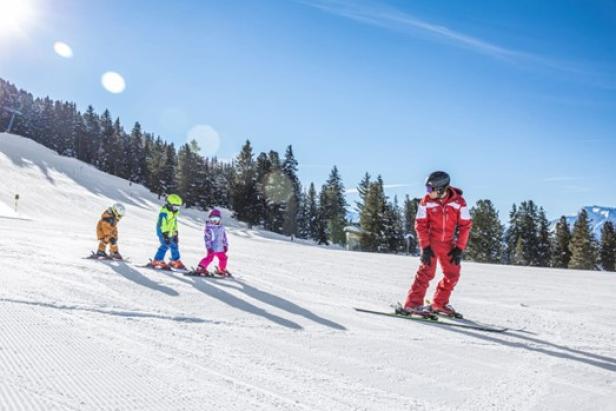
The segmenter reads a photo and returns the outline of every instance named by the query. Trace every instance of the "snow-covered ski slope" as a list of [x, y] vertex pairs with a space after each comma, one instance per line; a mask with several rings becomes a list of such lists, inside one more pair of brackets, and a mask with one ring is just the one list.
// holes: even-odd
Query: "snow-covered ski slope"
[[[353, 307], [382, 310], [403, 297], [419, 262], [416, 258], [351, 252], [295, 243], [233, 223], [230, 229], [230, 270], [237, 274], [237, 281], [192, 278], [157, 272], [127, 264], [82, 260], [95, 246], [95, 225], [103, 209], [117, 200], [127, 204], [128, 214], [120, 226], [120, 251], [135, 263], [146, 262], [156, 250], [154, 224], [160, 201], [142, 187], [105, 174], [75, 160], [61, 157], [28, 139], [0, 133], [0, 409], [152, 409], [412, 410], [613, 410], [616, 399], [616, 276], [608, 273], [497, 266], [466, 263], [453, 302], [469, 318], [522, 331], [494, 334], [439, 326], [354, 312]], [[193, 265], [202, 257], [202, 212], [183, 211], [180, 239], [184, 262]], [[14, 194], [20, 194], [18, 210], [14, 212]]]

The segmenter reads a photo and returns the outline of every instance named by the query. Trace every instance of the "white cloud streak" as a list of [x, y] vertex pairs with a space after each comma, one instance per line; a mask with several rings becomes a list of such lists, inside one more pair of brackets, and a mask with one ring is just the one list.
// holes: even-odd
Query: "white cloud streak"
[[544, 178], [543, 181], [546, 182], [554, 182], [573, 181], [578, 181], [583, 179], [578, 177], [577, 177], [557, 176], [556, 177], [552, 177]]
[[435, 40], [444, 42], [460, 47], [503, 61], [520, 66], [546, 69], [577, 77], [584, 82], [594, 86], [610, 90], [616, 90], [616, 84], [612, 76], [613, 68], [595, 69], [583, 64], [561, 61], [526, 52], [505, 47], [483, 39], [457, 31], [445, 26], [426, 21], [378, 2], [345, 0], [296, 0], [303, 4], [320, 10], [324, 12], [390, 30], [399, 31], [416, 35], [426, 35]]
[[321, 10], [328, 13], [337, 15], [361, 22], [393, 30], [401, 30], [427, 34], [442, 40], [446, 40], [484, 54], [503, 59], [511, 59], [532, 58], [530, 54], [509, 49], [469, 35], [455, 31], [445, 26], [431, 23], [417, 18], [409, 14], [382, 5], [369, 2], [357, 2], [341, 0], [323, 0], [303, 1], [299, 0], [304, 4]]

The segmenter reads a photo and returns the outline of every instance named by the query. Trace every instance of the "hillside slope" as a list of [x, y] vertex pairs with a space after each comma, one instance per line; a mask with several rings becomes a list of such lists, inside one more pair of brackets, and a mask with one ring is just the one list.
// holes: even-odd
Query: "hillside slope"
[[[403, 298], [418, 263], [417, 258], [349, 252], [295, 243], [233, 223], [230, 229], [230, 267], [238, 280], [197, 279], [151, 271], [131, 264], [98, 262], [82, 259], [96, 245], [94, 227], [103, 209], [116, 200], [127, 204], [128, 214], [120, 226], [120, 250], [135, 263], [147, 262], [156, 249], [154, 224], [160, 201], [144, 188], [105, 174], [73, 159], [63, 158], [33, 142], [16, 136], [0, 134], [0, 251], [3, 255], [0, 287], [0, 409], [171, 409], [398, 410], [421, 409], [609, 410], [616, 399], [616, 277], [608, 273], [497, 266], [466, 263], [453, 303], [470, 318], [519, 330], [503, 334], [490, 334], [355, 313], [353, 306], [382, 309]], [[184, 262], [194, 266], [202, 254], [202, 212], [184, 211], [179, 234]], [[14, 194], [21, 194], [17, 214], [13, 210]]]

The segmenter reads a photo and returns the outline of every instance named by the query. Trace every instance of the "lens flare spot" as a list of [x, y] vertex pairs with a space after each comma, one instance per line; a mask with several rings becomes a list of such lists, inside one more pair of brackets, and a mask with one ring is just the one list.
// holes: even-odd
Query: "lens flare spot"
[[290, 178], [281, 171], [277, 170], [267, 174], [263, 180], [263, 188], [266, 198], [269, 203], [279, 204], [283, 204], [289, 201], [294, 191], [293, 184]]
[[108, 91], [112, 93], [117, 94], [121, 93], [126, 89], [126, 84], [124, 78], [117, 72], [110, 71], [103, 74], [101, 78], [101, 82], [103, 87]]
[[208, 125], [201, 124], [193, 127], [189, 130], [187, 137], [187, 142], [195, 141], [197, 142], [202, 155], [206, 157], [214, 157], [219, 150], [221, 142], [221, 138], [219, 134], [215, 129]]
[[73, 52], [71, 47], [67, 44], [59, 41], [54, 43], [53, 48], [56, 54], [64, 58], [72, 58], [73, 56]]

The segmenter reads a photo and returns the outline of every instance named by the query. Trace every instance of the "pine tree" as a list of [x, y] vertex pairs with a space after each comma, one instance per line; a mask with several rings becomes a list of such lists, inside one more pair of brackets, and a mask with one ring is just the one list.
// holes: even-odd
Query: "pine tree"
[[595, 267], [597, 259], [595, 242], [593, 238], [587, 213], [585, 209], [582, 209], [579, 213], [573, 228], [572, 235], [569, 248], [571, 252], [571, 258], [569, 264], [569, 268], [574, 269], [593, 270]]
[[54, 111], [54, 104], [52, 100], [47, 97], [41, 101], [41, 108], [38, 127], [41, 133], [41, 137], [39, 141], [45, 146], [57, 151], [58, 144], [57, 130], [54, 125], [55, 120]]
[[327, 230], [329, 237], [334, 244], [339, 244], [344, 245], [346, 242], [346, 236], [344, 230], [346, 223], [346, 211], [347, 203], [344, 194], [345, 191], [342, 179], [336, 166], [334, 166], [325, 184], [324, 202], [323, 207], [325, 221], [326, 219]]
[[184, 145], [178, 150], [178, 158], [176, 178], [176, 183], [177, 191], [181, 194], [186, 206], [191, 207], [203, 202], [203, 198], [200, 197], [201, 187], [203, 180], [202, 174], [203, 170], [203, 164], [201, 156], [199, 154], [199, 147], [196, 141], [192, 140], [191, 142]]
[[307, 230], [308, 238], [312, 239], [316, 241], [319, 239], [319, 231], [320, 229], [318, 220], [319, 218], [319, 210], [317, 194], [316, 189], [314, 183], [311, 183], [308, 191], [306, 197], [306, 202], [305, 209]]
[[554, 238], [551, 247], [551, 266], [558, 268], [568, 268], [571, 256], [571, 252], [569, 248], [571, 237], [570, 229], [565, 216], [561, 216], [560, 220], [556, 225]]
[[538, 235], [537, 236], [538, 230], [537, 222], [538, 218], [536, 204], [531, 200], [521, 202], [519, 211], [521, 215], [520, 228], [520, 237], [522, 240], [523, 252], [522, 265], [537, 265]]
[[384, 214], [384, 230], [383, 235], [385, 242], [386, 249], [390, 252], [395, 253], [402, 251], [404, 248], [404, 240], [403, 217], [398, 202], [397, 196], [395, 196], [393, 202], [386, 204]]
[[371, 177], [367, 171], [357, 187], [359, 197], [359, 201], [356, 203], [356, 207], [359, 213], [361, 214], [363, 207], [365, 203], [365, 199], [370, 186], [371, 181]]
[[518, 265], [532, 265], [536, 266], [544, 262], [546, 257], [549, 253], [546, 251], [548, 246], [546, 242], [542, 243], [542, 259], [539, 258], [540, 228], [541, 219], [539, 209], [533, 201], [523, 201], [517, 209], [514, 203], [510, 216], [510, 225], [505, 235], [505, 242], [507, 246], [505, 257], [506, 262]]
[[266, 229], [278, 233], [282, 233], [284, 224], [287, 202], [293, 191], [292, 183], [289, 179], [282, 171], [282, 166], [279, 155], [276, 151], [272, 150], [268, 155], [269, 164], [271, 165], [271, 171], [265, 175], [262, 185], [266, 201], [266, 212], [264, 225]]
[[302, 192], [304, 193], [300, 193], [299, 199], [297, 219], [297, 237], [301, 239], [309, 239], [309, 229], [307, 201], [307, 197], [306, 192]]
[[114, 122], [113, 129], [112, 141], [108, 148], [110, 152], [110, 156], [109, 156], [111, 167], [110, 173], [127, 180], [129, 176], [127, 153], [128, 138], [118, 116]]
[[552, 240], [548, 221], [544, 209], [540, 206], [537, 221], [537, 227], [538, 231], [537, 236], [537, 247], [535, 265], [542, 267], [549, 267], [551, 258], [550, 248]]
[[330, 237], [327, 231], [327, 219], [328, 213], [326, 209], [326, 206], [328, 202], [327, 193], [327, 186], [323, 185], [319, 194], [318, 210], [316, 214], [315, 229], [315, 241], [320, 245], [329, 245], [328, 237]]
[[54, 104], [54, 114], [53, 112], [54, 121], [52, 125], [53, 133], [55, 137], [55, 150], [61, 155], [71, 157], [76, 157], [76, 136], [73, 129], [74, 123], [74, 119], [77, 113], [76, 105], [72, 103], [56, 101]]
[[601, 240], [599, 254], [599, 259], [602, 269], [606, 271], [616, 271], [616, 234], [613, 223], [610, 221], [606, 221], [603, 226], [601, 232]]
[[265, 184], [269, 175], [272, 170], [272, 164], [267, 154], [263, 152], [257, 156], [256, 163], [256, 178], [257, 198], [255, 202], [254, 208], [259, 224], [263, 224], [264, 228], [266, 227], [266, 223], [268, 211], [268, 199], [265, 190]]
[[206, 171], [208, 174], [207, 179], [211, 192], [210, 194], [211, 198], [208, 198], [208, 205], [214, 206], [229, 207], [229, 189], [232, 176], [231, 171], [231, 167], [227, 164], [219, 162], [215, 157], [209, 162], [209, 166], [206, 161]]
[[514, 264], [518, 241], [520, 236], [520, 232], [519, 221], [520, 220], [518, 210], [516, 204], [513, 204], [512, 209], [509, 214], [509, 225], [506, 231], [505, 236], [505, 243], [506, 247], [505, 256], [504, 260], [505, 264]]
[[136, 121], [130, 135], [128, 147], [128, 176], [130, 181], [141, 184], [145, 183], [146, 177], [147, 167], [145, 147], [145, 142], [140, 123]]
[[465, 254], [468, 258], [474, 261], [488, 263], [497, 263], [501, 262], [503, 255], [503, 237], [504, 229], [499, 219], [498, 213], [490, 200], [479, 200], [476, 204], [470, 211], [473, 221], [473, 228], [471, 232], [468, 245]]
[[512, 257], [511, 264], [516, 265], [528, 265], [528, 262], [525, 253], [524, 241], [522, 237], [518, 237], [513, 253]]
[[375, 182], [371, 183], [365, 195], [365, 198], [360, 215], [360, 225], [363, 231], [360, 243], [362, 250], [369, 251], [381, 251], [382, 247], [385, 227], [384, 215], [385, 207], [385, 201], [382, 181], [380, 177]]
[[109, 173], [113, 173], [113, 161], [111, 151], [112, 151], [111, 146], [114, 142], [114, 131], [113, 122], [109, 110], [105, 110], [100, 119], [101, 135], [101, 139], [95, 159], [95, 166], [103, 171]]
[[146, 143], [150, 148], [147, 153], [146, 163], [147, 167], [147, 179], [146, 186], [160, 198], [163, 192], [162, 187], [161, 176], [165, 155], [165, 147], [159, 136], [155, 141], [153, 135], [146, 134]]
[[415, 230], [415, 222], [420, 199], [416, 198], [410, 199], [409, 195], [406, 195], [403, 208], [404, 208], [404, 226], [405, 238], [407, 239], [408, 253], [415, 255], [418, 251], [418, 241], [417, 234]]
[[193, 151], [195, 167], [195, 173], [193, 176], [191, 183], [191, 192], [193, 193], [194, 197], [195, 206], [204, 209], [210, 208], [215, 202], [213, 196], [213, 182], [210, 175], [211, 170], [207, 160], [197, 152]]
[[177, 161], [177, 154], [173, 143], [166, 145], [165, 152], [164, 163], [163, 167], [161, 171], [161, 177], [162, 189], [164, 194], [170, 194], [175, 192], [177, 187], [175, 183], [176, 179], [175, 177], [176, 173]]
[[300, 211], [300, 200], [301, 186], [297, 175], [298, 169], [298, 163], [294, 155], [291, 144], [286, 148], [285, 157], [282, 167], [282, 171], [291, 183], [292, 188], [292, 192], [288, 198], [284, 215], [283, 232], [286, 236], [294, 236], [298, 234], [298, 215]]
[[260, 223], [260, 217], [257, 212], [258, 210], [258, 195], [257, 188], [256, 173], [252, 147], [249, 140], [247, 140], [237, 158], [235, 162], [235, 170], [233, 178], [231, 193], [232, 203], [233, 208], [238, 219], [246, 222], [251, 226]]
[[101, 126], [99, 116], [94, 111], [93, 107], [90, 105], [83, 117], [86, 131], [86, 137], [79, 143], [83, 148], [84, 161], [85, 161], [98, 167], [97, 157], [102, 138], [101, 131]]
[[78, 160], [85, 162], [90, 162], [89, 154], [90, 150], [90, 142], [88, 136], [88, 132], [85, 121], [84, 117], [78, 114], [73, 120], [73, 128], [76, 150], [75, 155]]

